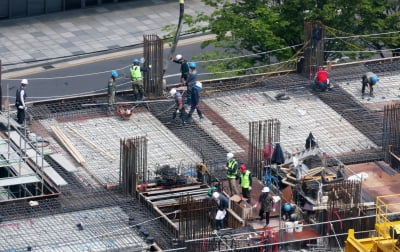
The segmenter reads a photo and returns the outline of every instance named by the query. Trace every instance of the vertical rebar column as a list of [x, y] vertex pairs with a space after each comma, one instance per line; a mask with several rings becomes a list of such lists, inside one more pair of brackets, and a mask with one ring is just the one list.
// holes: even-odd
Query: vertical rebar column
[[323, 65], [324, 61], [324, 28], [323, 24], [319, 21], [312, 21], [310, 22], [305, 22], [304, 27], [304, 62], [302, 72], [303, 75], [312, 79], [319, 65]]
[[383, 132], [382, 140], [383, 144], [385, 162], [391, 165], [390, 166], [400, 172], [400, 160], [397, 158], [400, 157], [400, 102], [398, 102], [390, 105], [385, 105], [384, 109]]
[[120, 159], [120, 183], [122, 190], [125, 195], [137, 196], [136, 193], [136, 189], [139, 183], [146, 183], [147, 165], [147, 141], [146, 137], [136, 137], [128, 139], [120, 139], [120, 148], [121, 152]]
[[280, 141], [280, 121], [276, 119], [269, 119], [269, 120], [254, 122], [249, 122], [249, 143], [248, 162], [248, 166], [253, 173], [257, 178], [261, 180], [264, 175], [264, 165], [269, 164], [269, 159], [265, 159], [263, 151], [265, 146], [269, 143], [271, 144], [276, 143]]
[[144, 35], [144, 56], [145, 60], [144, 67], [148, 67], [151, 66], [148, 71], [143, 73], [144, 77], [144, 88], [145, 96], [150, 97], [158, 97], [162, 96], [163, 92], [163, 40], [156, 35], [152, 34], [153, 35]]

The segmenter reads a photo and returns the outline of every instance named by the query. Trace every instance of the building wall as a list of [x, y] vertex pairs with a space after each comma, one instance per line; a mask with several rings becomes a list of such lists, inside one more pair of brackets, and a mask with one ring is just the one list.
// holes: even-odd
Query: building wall
[[38, 15], [74, 9], [84, 8], [86, 7], [109, 3], [115, 3], [119, 2], [134, 1], [132, 0], [0, 0], [0, 19], [6, 19], [22, 17]]

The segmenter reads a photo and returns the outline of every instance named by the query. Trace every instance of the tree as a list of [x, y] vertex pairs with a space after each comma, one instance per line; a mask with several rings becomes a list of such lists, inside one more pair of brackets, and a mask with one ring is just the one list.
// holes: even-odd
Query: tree
[[[353, 57], [366, 56], [359, 51], [372, 50], [380, 50], [387, 47], [396, 48], [400, 46], [399, 33], [392, 33], [388, 36], [355, 36], [361, 34], [379, 34], [389, 31], [399, 31], [399, 22], [398, 1], [392, 0], [289, 0], [282, 1], [264, 0], [202, 0], [205, 4], [211, 6], [215, 9], [210, 16], [199, 12], [196, 17], [186, 18], [187, 24], [195, 30], [208, 31], [216, 35], [216, 40], [207, 41], [203, 43], [203, 47], [213, 44], [217, 48], [223, 48], [225, 57], [229, 58], [250, 53], [255, 55], [251, 57], [237, 58], [218, 63], [219, 71], [224, 71], [233, 67], [245, 69], [254, 66], [262, 66], [270, 63], [274, 59], [281, 61], [288, 60], [296, 56], [302, 48], [304, 37], [304, 21], [320, 20], [324, 26], [326, 35], [335, 39], [325, 40], [325, 50], [330, 52], [325, 53], [325, 59], [344, 56], [340, 51], [357, 51], [346, 55]], [[207, 60], [211, 57], [224, 57], [219, 53], [210, 53], [199, 56], [199, 59]], [[242, 74], [246, 71], [237, 71], [237, 74]], [[200, 24], [204, 25], [193, 28]]]

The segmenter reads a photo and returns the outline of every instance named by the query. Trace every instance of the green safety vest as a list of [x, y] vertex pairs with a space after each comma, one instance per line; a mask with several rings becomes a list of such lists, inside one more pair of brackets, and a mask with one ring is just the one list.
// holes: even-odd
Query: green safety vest
[[237, 166], [237, 161], [235, 160], [229, 160], [227, 165], [228, 169], [227, 174], [227, 178], [231, 179], [232, 178], [236, 178], [237, 174], [237, 167], [236, 168], [234, 171], [230, 171], [235, 165]]
[[131, 77], [133, 81], [138, 80], [142, 80], [142, 76], [140, 68], [140, 66], [132, 66], [130, 69]]
[[240, 186], [243, 188], [249, 188], [250, 186], [250, 173], [252, 173], [248, 170], [247, 169], [245, 173], [241, 173], [240, 176], [240, 180], [241, 178], [240, 183], [241, 181]]

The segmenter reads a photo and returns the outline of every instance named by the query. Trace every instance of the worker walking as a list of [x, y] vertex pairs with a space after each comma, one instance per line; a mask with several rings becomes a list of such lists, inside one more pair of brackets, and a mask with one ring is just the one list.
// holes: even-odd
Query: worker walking
[[176, 106], [174, 110], [172, 120], [176, 121], [175, 120], [178, 114], [179, 114], [179, 118], [180, 118], [182, 122], [182, 126], [186, 124], [185, 111], [183, 104], [183, 101], [182, 94], [179, 92], [174, 88], [173, 87], [170, 91], [170, 96], [174, 98], [175, 100]]
[[187, 88], [187, 92], [186, 97], [187, 97], [186, 104], [189, 106], [191, 106], [191, 101], [192, 95], [191, 97], [192, 92], [192, 88], [194, 87], [197, 82], [197, 77], [196, 64], [195, 62], [191, 62], [188, 64], [189, 68], [189, 72], [188, 77], [186, 83]]
[[188, 78], [189, 72], [189, 65], [187, 61], [185, 60], [181, 54], [177, 54], [175, 57], [175, 60], [171, 55], [170, 60], [171, 60], [176, 63], [181, 65], [180, 70], [181, 74], [180, 79], [180, 83], [184, 86]]
[[368, 85], [370, 90], [370, 97], [374, 97], [373, 88], [373, 87], [379, 80], [377, 76], [377, 75], [372, 72], [366, 72], [362, 77], [362, 98], [364, 98], [365, 90], [365, 89]]
[[16, 92], [16, 98], [15, 105], [17, 109], [17, 122], [21, 125], [23, 125], [25, 121], [25, 111], [27, 108], [26, 104], [25, 103], [26, 95], [25, 88], [26, 88], [28, 84], [28, 80], [27, 79], [23, 79], [22, 78], [20, 87]]
[[188, 122], [191, 122], [192, 120], [192, 116], [195, 110], [196, 110], [198, 115], [200, 119], [203, 119], [204, 117], [200, 108], [200, 92], [202, 88], [202, 83], [197, 81], [195, 85], [193, 86], [191, 94], [191, 107], [187, 118]]
[[220, 229], [224, 228], [223, 227], [223, 223], [227, 213], [227, 210], [229, 206], [229, 199], [224, 195], [223, 194], [216, 191], [214, 191], [212, 195], [217, 205], [217, 212], [215, 218], [215, 226], [216, 230], [214, 230], [214, 233], [217, 234], [219, 233]]
[[130, 68], [130, 74], [132, 83], [132, 87], [133, 91], [134, 101], [139, 100], [143, 100], [144, 96], [144, 92], [143, 81], [142, 72], [147, 72], [150, 67], [151, 69], [151, 65], [150, 64], [148, 69], [142, 66], [140, 66], [140, 60], [138, 59], [133, 59], [133, 64]]
[[229, 185], [231, 196], [237, 194], [238, 194], [237, 184], [238, 174], [238, 163], [236, 159], [235, 158], [233, 153], [227, 153], [227, 162], [225, 167], [224, 168], [226, 171], [227, 169], [227, 177]]
[[331, 89], [332, 86], [330, 85], [329, 78], [329, 74], [325, 69], [323, 66], [320, 66], [318, 71], [315, 76], [314, 81], [314, 90], [319, 91], [326, 91], [327, 89]]
[[263, 187], [262, 192], [260, 196], [258, 202], [252, 207], [257, 207], [258, 204], [261, 204], [261, 207], [259, 213], [260, 220], [263, 220], [265, 215], [266, 222], [265, 222], [267, 227], [269, 225], [270, 217], [270, 212], [271, 210], [275, 211], [275, 209], [272, 209], [273, 203], [273, 198], [270, 194], [270, 190], [269, 187], [265, 186], [267, 187]]
[[108, 82], [108, 88], [107, 92], [108, 98], [108, 105], [110, 109], [115, 105], [116, 84], [116, 79], [119, 75], [117, 71], [116, 70], [112, 70], [111, 73], [111, 75]]
[[240, 174], [239, 178], [239, 182], [240, 186], [242, 189], [242, 193], [243, 197], [247, 199], [247, 203], [250, 204], [251, 202], [251, 198], [250, 194], [252, 187], [252, 180], [251, 173], [247, 168], [245, 164], [241, 164], [239, 167]]

